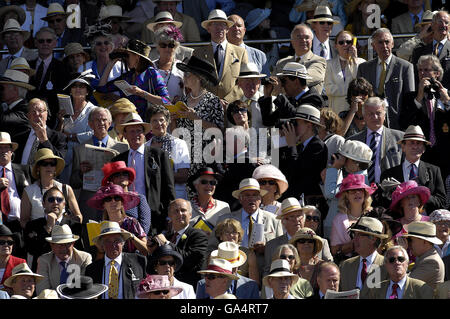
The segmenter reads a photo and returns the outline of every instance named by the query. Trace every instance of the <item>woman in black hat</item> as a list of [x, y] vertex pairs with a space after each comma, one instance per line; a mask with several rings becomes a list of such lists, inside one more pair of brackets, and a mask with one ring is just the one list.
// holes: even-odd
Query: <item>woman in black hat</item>
[[0, 289], [4, 289], [4, 281], [12, 275], [12, 269], [19, 264], [26, 263], [26, 260], [16, 257], [12, 255], [14, 244], [17, 244], [17, 236], [11, 232], [11, 230], [6, 226], [0, 223], [0, 285]]

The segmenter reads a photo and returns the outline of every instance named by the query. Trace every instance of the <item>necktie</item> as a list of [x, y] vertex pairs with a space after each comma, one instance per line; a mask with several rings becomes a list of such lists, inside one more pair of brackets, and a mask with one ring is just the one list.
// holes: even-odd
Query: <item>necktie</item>
[[119, 284], [118, 279], [118, 272], [115, 266], [115, 261], [111, 259], [110, 265], [109, 280], [108, 291], [108, 295], [109, 299], [117, 299], [118, 297]]
[[214, 61], [215, 59], [217, 73], [221, 72], [220, 71], [220, 65], [221, 67], [220, 61], [221, 63], [220, 58], [220, 52], [219, 52], [222, 48], [223, 47], [219, 44], [216, 49], [214, 56]]
[[361, 272], [361, 282], [363, 286], [367, 277], [367, 261], [364, 257], [364, 259], [362, 259], [363, 264]]
[[41, 62], [38, 68], [35, 76], [36, 80], [36, 83], [38, 87], [39, 90], [41, 85], [43, 75], [44, 65], [44, 61], [41, 61]]
[[371, 149], [373, 153], [371, 160], [371, 163], [368, 169], [368, 179], [370, 183], [373, 183], [375, 180], [375, 172], [376, 152], [377, 149], [376, 144], [376, 137], [378, 133], [376, 132], [372, 132], [372, 138], [369, 146]]
[[295, 60], [295, 62], [299, 63], [301, 61], [301, 57], [297, 57]]
[[397, 290], [399, 286], [399, 285], [395, 283], [395, 284], [392, 285], [392, 292], [390, 296], [390, 299], [398, 299], [398, 294]]
[[382, 61], [381, 64], [381, 71], [378, 88], [378, 96], [383, 96], [384, 94], [384, 89], [386, 74], [386, 65], [385, 61]]
[[249, 242], [252, 234], [253, 225], [254, 223], [252, 218], [251, 215], [248, 216], [249, 220], [249, 227], [248, 236]]
[[60, 276], [60, 284], [66, 284], [69, 275], [67, 271], [67, 266], [66, 262], [62, 261], [59, 263], [62, 267], [62, 270]]
[[417, 177], [415, 169], [416, 164], [415, 166], [415, 164], [411, 164], [410, 167], [409, 180], [415, 180]]
[[176, 244], [176, 241], [179, 234], [178, 232], [175, 232], [172, 236], [170, 240], [171, 243]]
[[416, 15], [414, 15], [413, 19], [414, 17], [414, 23], [413, 27], [415, 27], [419, 22], [419, 17]]
[[439, 43], [436, 43], [434, 51], [434, 55], [438, 57], [439, 57], [440, 52], [442, 44], [443, 43], [437, 42]]
[[[3, 189], [0, 194], [1, 204], [1, 209], [5, 216], [8, 216], [10, 212], [10, 205], [9, 198], [8, 187], [7, 187]], [[3, 167], [3, 178], [7, 178], [6, 173], [6, 169], [7, 168]]]
[[322, 43], [320, 43], [321, 51], [320, 50], [320, 55], [321, 57], [325, 57], [325, 45]]
[[436, 139], [434, 127], [434, 117], [432, 101], [430, 100], [426, 100], [426, 104], [427, 106], [430, 124], [430, 133], [429, 135], [431, 146], [435, 145]]
[[40, 144], [38, 139], [36, 136], [32, 145], [32, 147], [30, 151], [28, 161], [28, 165], [32, 165], [34, 162], [34, 156], [38, 149], [39, 144]]
[[136, 151], [134, 150], [132, 150], [131, 166], [136, 170], [136, 163], [135, 159], [136, 155]]

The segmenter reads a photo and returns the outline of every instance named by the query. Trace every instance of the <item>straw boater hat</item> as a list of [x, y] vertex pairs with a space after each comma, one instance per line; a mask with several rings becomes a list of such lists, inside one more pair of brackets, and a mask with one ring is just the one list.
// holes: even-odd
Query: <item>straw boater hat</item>
[[245, 263], [247, 259], [247, 255], [243, 251], [239, 250], [239, 245], [233, 242], [226, 241], [218, 244], [218, 249], [211, 252], [211, 258], [217, 258], [224, 259], [230, 262], [233, 268], [239, 267]]
[[201, 26], [205, 29], [207, 29], [207, 25], [211, 22], [222, 21], [220, 22], [225, 22], [229, 28], [234, 25], [234, 22], [233, 21], [229, 21], [225, 12], [219, 9], [214, 9], [209, 13], [208, 18], [207, 20], [201, 22]]
[[182, 22], [174, 20], [172, 15], [170, 12], [166, 11], [161, 11], [156, 15], [155, 20], [154, 22], [147, 24], [147, 28], [152, 31], [155, 31], [155, 26], [162, 24], [169, 23], [173, 24], [176, 28], [180, 28], [183, 24]]
[[310, 122], [316, 125], [316, 126], [325, 127], [324, 125], [320, 123], [320, 110], [315, 107], [311, 105], [307, 104], [302, 104], [296, 108], [296, 112], [294, 117], [290, 119], [299, 119]]
[[339, 189], [339, 192], [334, 197], [338, 198], [345, 192], [349, 190], [360, 189], [364, 189], [369, 195], [373, 194], [376, 190], [377, 186], [374, 184], [370, 186], [366, 184], [365, 183], [365, 176], [361, 174], [348, 174], [343, 180]]
[[0, 9], [0, 23], [2, 23], [5, 17], [9, 12], [13, 11], [17, 14], [18, 18], [17, 22], [22, 26], [26, 19], [26, 14], [24, 10], [20, 6], [14, 5], [6, 5], [1, 8]]
[[354, 140], [346, 140], [339, 150], [338, 153], [345, 157], [349, 158], [358, 162], [370, 164], [373, 152], [368, 145], [362, 142]]
[[29, 84], [29, 76], [23, 72], [17, 70], [7, 69], [4, 73], [0, 78], [0, 84], [8, 84], [18, 86], [24, 88], [28, 90], [33, 90], [36, 88], [35, 87]]
[[232, 280], [238, 280], [239, 278], [238, 276], [233, 274], [232, 272], [233, 266], [230, 262], [224, 259], [216, 258], [211, 258], [208, 265], [206, 270], [197, 271], [197, 273], [202, 274], [217, 274], [225, 276]]
[[427, 202], [431, 195], [429, 188], [424, 186], [419, 186], [416, 181], [410, 180], [400, 184], [395, 190], [392, 194], [392, 201], [390, 207], [392, 211], [400, 211], [400, 203], [402, 199], [410, 195], [414, 194], [419, 196], [422, 206]]
[[289, 243], [295, 246], [296, 246], [296, 242], [300, 239], [311, 239], [315, 240], [315, 249], [314, 254], [318, 253], [322, 250], [323, 246], [323, 242], [321, 237], [317, 235], [316, 234], [313, 230], [307, 227], [303, 227], [296, 232], [294, 236], [290, 239]]
[[289, 62], [284, 65], [284, 66], [281, 73], [277, 73], [276, 76], [280, 77], [285, 76], [293, 76], [308, 80], [313, 78], [308, 75], [308, 72], [305, 66], [305, 65], [295, 62]]
[[102, 6], [100, 10], [99, 17], [100, 20], [105, 20], [110, 18], [114, 18], [122, 20], [122, 21], [126, 21], [132, 19], [129, 17], [123, 16], [122, 7], [121, 7], [117, 5], [109, 5], [107, 6]]
[[12, 142], [11, 139], [10, 134], [6, 132], [0, 132], [0, 145], [4, 145], [6, 144], [11, 145], [13, 151], [15, 151], [18, 147], [18, 143]]
[[315, 22], [319, 22], [323, 21], [327, 22], [331, 22], [334, 24], [339, 24], [340, 22], [341, 21], [334, 20], [330, 9], [328, 6], [322, 6], [320, 5], [315, 8], [314, 15], [313, 19], [311, 19], [307, 20], [307, 23]]
[[137, 110], [135, 105], [130, 101], [126, 98], [120, 98], [108, 107], [109, 111], [110, 111], [113, 118], [118, 114], [125, 113], [137, 113]]
[[356, 232], [376, 237], [382, 239], [384, 239], [388, 237], [388, 235], [384, 234], [383, 230], [383, 226], [382, 222], [375, 218], [362, 216], [358, 220], [350, 229], [351, 232]]
[[108, 221], [104, 221], [101, 223], [101, 227], [100, 234], [91, 240], [95, 243], [93, 244], [98, 244], [100, 239], [104, 236], [106, 235], [115, 234], [120, 234], [125, 242], [127, 240], [133, 235], [127, 231], [123, 230], [117, 222]]
[[9, 67], [11, 70], [25, 71], [25, 75], [26, 74], [30, 77], [34, 75], [35, 74], [35, 70], [31, 68], [30, 67], [26, 59], [22, 57], [16, 57], [11, 63]]
[[74, 42], [70, 42], [72, 43], [68, 43], [64, 48], [64, 51], [65, 55], [63, 59], [64, 60], [70, 56], [70, 55], [79, 54], [83, 54], [86, 59], [86, 61], [89, 61], [91, 59], [88, 53], [84, 51], [82, 46], [80, 43]]
[[289, 185], [287, 180], [285, 176], [276, 166], [269, 164], [266, 164], [259, 166], [253, 171], [252, 178], [257, 179], [255, 180], [264, 179], [272, 179], [276, 180], [279, 189], [280, 195], [284, 193], [287, 189]]
[[156, 265], [159, 259], [166, 256], [171, 256], [174, 258], [175, 262], [174, 272], [177, 272], [181, 267], [183, 263], [183, 258], [181, 254], [175, 250], [174, 249], [171, 245], [160, 245], [162, 246], [158, 246], [151, 256], [150, 262], [152, 263], [153, 267], [150, 267], [153, 269]]
[[129, 176], [129, 182], [132, 183], [135, 179], [136, 174], [135, 169], [131, 167], [127, 167], [125, 162], [123, 161], [114, 161], [116, 162], [105, 163], [102, 169], [104, 176], [104, 177], [101, 184], [103, 186], [107, 186], [110, 181], [109, 182], [111, 175], [112, 175], [119, 172], [127, 172]]
[[80, 276], [80, 287], [76, 287], [70, 288], [67, 284], [63, 284], [59, 285], [56, 289], [58, 293], [62, 299], [93, 299], [99, 296], [104, 293], [108, 290], [108, 286], [103, 284], [94, 284], [92, 278], [87, 276]]
[[423, 13], [422, 17], [422, 21], [416, 24], [416, 26], [420, 26], [428, 24], [431, 24], [434, 13], [435, 12], [429, 11], [431, 10], [427, 10]]
[[423, 143], [427, 144], [431, 144], [430, 142], [426, 140], [425, 136], [420, 126], [418, 126], [410, 125], [405, 132], [402, 139], [397, 142], [398, 144], [402, 144], [403, 141], [412, 140], [425, 142]]
[[79, 238], [79, 236], [73, 234], [70, 227], [66, 224], [67, 225], [55, 225], [52, 230], [51, 235], [51, 237], [46, 237], [45, 240], [50, 243], [57, 244], [62, 244], [71, 243], [77, 241]]
[[107, 186], [103, 186], [99, 188], [95, 195], [90, 198], [87, 202], [88, 206], [98, 210], [104, 210], [104, 198], [115, 196], [120, 196], [122, 199], [123, 207], [125, 211], [137, 206], [140, 201], [140, 199], [137, 193], [128, 191], [128, 192], [124, 191], [122, 187], [118, 185], [112, 184], [108, 184]]
[[238, 79], [247, 78], [263, 78], [267, 76], [266, 74], [261, 74], [258, 69], [258, 67], [255, 63], [251, 62], [247, 62], [249, 63], [242, 63], [240, 68], [240, 72], [238, 78]]
[[304, 0], [301, 4], [295, 7], [295, 8], [297, 12], [309, 11], [313, 11], [315, 10], [317, 6], [328, 6], [329, 8], [333, 8], [333, 3], [327, 1], [321, 0]]
[[436, 245], [443, 245], [442, 241], [436, 237], [436, 225], [430, 222], [420, 221], [416, 221], [409, 224], [403, 226], [407, 232], [401, 236], [406, 237], [414, 237], [422, 239]]
[[146, 278], [142, 279], [137, 290], [137, 297], [140, 298], [145, 295], [151, 292], [168, 290], [171, 298], [177, 295], [183, 291], [183, 287], [175, 287], [171, 285], [168, 275], [147, 275]]
[[274, 277], [292, 277], [293, 279], [293, 284], [295, 284], [298, 280], [299, 279], [298, 275], [294, 274], [290, 271], [290, 266], [288, 261], [283, 259], [277, 259], [273, 261], [272, 261], [269, 274], [264, 277], [263, 280], [263, 284], [267, 287], [269, 287], [269, 278]]
[[54, 3], [50, 3], [49, 7], [48, 7], [46, 16], [40, 19], [47, 21], [51, 18], [58, 15], [62, 15], [66, 16], [69, 14], [67, 13], [66, 13], [64, 9], [59, 3], [53, 2]]
[[205, 60], [199, 58], [195, 56], [192, 56], [187, 63], [180, 62], [176, 64], [177, 68], [184, 72], [189, 72], [201, 76], [210, 82], [215, 86], [218, 85], [219, 81], [217, 78], [217, 73], [215, 68], [212, 64]]
[[35, 153], [34, 160], [31, 172], [33, 178], [37, 179], [39, 178], [38, 171], [38, 166], [37, 164], [41, 161], [49, 159], [56, 159], [57, 162], [55, 175], [57, 176], [61, 173], [65, 166], [65, 162], [62, 158], [55, 155], [54, 154], [52, 150], [48, 148], [41, 148]]
[[253, 178], [246, 178], [241, 181], [239, 185], [239, 189], [232, 192], [232, 196], [237, 199], [239, 199], [239, 196], [241, 192], [249, 190], [254, 190], [259, 191], [261, 196], [263, 196], [268, 192], [265, 190], [261, 189], [259, 184], [257, 180]]
[[144, 128], [144, 135], [150, 132], [151, 128], [150, 123], [144, 122], [143, 121], [139, 114], [135, 113], [129, 113], [122, 124], [117, 125], [116, 129], [118, 133], [123, 134], [123, 131], [124, 127], [128, 126], [137, 125], [142, 125]]
[[278, 219], [282, 219], [288, 214], [295, 211], [302, 211], [305, 209], [304, 208], [297, 199], [293, 197], [290, 197], [283, 200], [281, 206], [281, 213], [275, 217]]
[[30, 32], [26, 31], [21, 28], [21, 26], [17, 20], [13, 19], [8, 19], [4, 25], [3, 28], [2, 32], [0, 32], [0, 37], [4, 38], [3, 37], [6, 32], [18, 32], [22, 33], [25, 42], [30, 36]]
[[4, 285], [8, 287], [11, 287], [12, 283], [13, 283], [14, 279], [20, 276], [30, 276], [35, 278], [35, 282], [37, 283], [46, 277], [33, 273], [29, 267], [26, 263], [20, 263], [12, 269], [12, 275], [9, 277], [4, 281]]

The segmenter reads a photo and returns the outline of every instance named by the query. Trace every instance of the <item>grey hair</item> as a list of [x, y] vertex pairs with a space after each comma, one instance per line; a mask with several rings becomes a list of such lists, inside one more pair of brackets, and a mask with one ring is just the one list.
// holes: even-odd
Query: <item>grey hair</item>
[[380, 98], [375, 96], [376, 97], [369, 97], [362, 106], [362, 111], [363, 115], [365, 111], [365, 106], [369, 106], [367, 105], [374, 106], [382, 106], [386, 114], [387, 112], [387, 104], [384, 100]]
[[166, 120], [167, 124], [169, 124], [171, 120], [170, 111], [165, 107], [161, 105], [153, 105], [155, 106], [151, 106], [148, 110], [148, 114], [150, 121], [153, 116], [157, 114], [162, 113], [164, 117]]
[[154, 43], [157, 44], [162, 41], [166, 42], [174, 42], [176, 46], [174, 47], [177, 48], [180, 44], [180, 42], [176, 40], [168, 34], [167, 30], [168, 31], [170, 30], [168, 26], [164, 26], [156, 30], [154, 36], [155, 36], [155, 40]]
[[115, 48], [115, 46], [113, 38], [111, 34], [99, 34], [94, 37], [90, 43], [91, 48], [92, 48], [91, 52], [91, 56], [95, 59], [96, 58], [95, 49], [94, 51], [96, 41], [98, 37], [103, 37], [107, 38], [110, 43], [111, 43], [113, 51]]
[[291, 32], [290, 37], [292, 39], [294, 34], [298, 29], [303, 28], [307, 29], [309, 32], [312, 39], [314, 36], [314, 34], [310, 26], [306, 24], [302, 23], [295, 25], [295, 26]]
[[448, 11], [444, 10], [442, 10], [435, 12], [433, 15], [432, 20], [432, 24], [435, 24], [438, 16], [439, 15], [442, 13], [447, 14], [445, 15], [449, 15]]
[[45, 106], [48, 113], [50, 111], [49, 108], [47, 101], [43, 99], [37, 98], [33, 98], [28, 102], [27, 107], [27, 113], [29, 113], [32, 104], [33, 105], [39, 103], [43, 103]]
[[384, 264], [387, 264], [388, 260], [388, 256], [391, 251], [394, 250], [401, 250], [406, 260], [407, 264], [409, 264], [409, 257], [407, 252], [405, 248], [399, 245], [395, 245], [397, 246], [392, 246], [387, 249], [384, 254]]
[[319, 209], [315, 206], [311, 205], [305, 205], [304, 208], [304, 210], [307, 210], [315, 212], [319, 215], [320, 219], [321, 217], [321, 213]]
[[96, 114], [100, 112], [105, 112], [108, 119], [112, 124], [112, 117], [111, 113], [107, 108], [101, 107], [94, 107], [89, 114], [88, 118], [88, 122], [92, 122], [95, 115]]
[[390, 37], [393, 42], [393, 38], [392, 34], [388, 28], [379, 28], [373, 32], [371, 36], [371, 40], [374, 41], [374, 39], [378, 37], [380, 35], [385, 33], [389, 34]]
[[294, 245], [290, 244], [282, 244], [277, 247], [271, 257], [272, 262], [273, 261], [277, 259], [280, 259], [281, 252], [285, 249], [290, 249], [293, 253], [295, 257], [296, 262], [296, 266], [299, 266], [300, 264], [300, 257], [298, 253], [297, 249]]
[[443, 74], [444, 72], [440, 62], [437, 56], [433, 55], [423, 55], [425, 56], [421, 56], [418, 61], [417, 64], [418, 67], [422, 65], [422, 64], [426, 62], [430, 62], [434, 71], [439, 72], [440, 76], [439, 74], [438, 80], [441, 81], [443, 77]]
[[36, 40], [38, 36], [42, 33], [46, 32], [51, 34], [54, 40], [58, 39], [57, 38], [57, 36], [54, 30], [55, 29], [53, 29], [49, 27], [43, 27], [39, 29], [40, 30], [36, 32], [35, 38]]

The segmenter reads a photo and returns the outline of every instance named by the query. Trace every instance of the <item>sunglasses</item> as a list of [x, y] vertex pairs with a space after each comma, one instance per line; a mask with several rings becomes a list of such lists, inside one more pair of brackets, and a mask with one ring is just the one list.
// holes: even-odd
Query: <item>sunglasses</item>
[[52, 197], [48, 197], [47, 200], [50, 204], [51, 203], [57, 202], [59, 204], [63, 202], [64, 198], [60, 197], [50, 196]]
[[339, 43], [337, 44], [341, 45], [348, 44], [352, 44], [352, 40], [341, 40], [337, 42]]
[[248, 109], [244, 107], [245, 108], [241, 108], [235, 109], [237, 110], [233, 112], [234, 114], [241, 113], [247, 113]]
[[0, 240], [0, 246], [6, 245], [11, 246], [14, 244], [14, 241], [10, 240]]
[[57, 166], [57, 162], [55, 161], [43, 161], [39, 163], [39, 166], [46, 167], [50, 167], [48, 166], [55, 167]]
[[158, 265], [163, 266], [167, 265], [172, 266], [173, 266], [177, 263], [173, 260], [159, 260], [158, 263]]
[[297, 243], [303, 244], [307, 243], [312, 244], [316, 241], [312, 239], [299, 239], [298, 241], [297, 239]]
[[218, 278], [220, 279], [221, 278], [225, 278], [225, 276], [212, 274], [208, 274], [204, 276], [206, 277], [205, 278], [209, 280], [214, 280]]
[[208, 185], [215, 186], [217, 185], [217, 181], [216, 180], [212, 180], [208, 181], [209, 180], [200, 180], [200, 184], [205, 185], [210, 184]]
[[173, 43], [165, 44], [167, 43], [159, 43], [159, 46], [162, 48], [167, 48], [167, 47], [171, 48], [171, 49], [175, 47], [175, 44]]
[[116, 173], [115, 173], [111, 175], [111, 179], [118, 177], [127, 177], [128, 179], [129, 175], [128, 172], [118, 172]]
[[262, 186], [267, 184], [272, 186], [275, 185], [276, 185], [276, 181], [272, 180], [262, 180], [258, 182], [260, 183], [258, 184], [262, 185]]
[[397, 261], [401, 263], [403, 263], [406, 259], [406, 258], [402, 256], [397, 256], [399, 257], [391, 257], [388, 259], [389, 263], [393, 264], [394, 263]]
[[306, 217], [306, 221], [313, 221], [318, 223], [319, 221], [320, 223], [320, 218], [318, 216], [314, 216], [308, 215]]
[[161, 295], [161, 294], [165, 295], [169, 294], [170, 291], [168, 290], [161, 290], [157, 291], [152, 291], [151, 294], [157, 295]]
[[280, 254], [280, 259], [284, 259], [293, 260], [295, 259], [295, 256], [293, 255], [288, 255], [282, 254], [281, 256]]
[[104, 42], [100, 41], [98, 41], [94, 44], [97, 46], [101, 46], [102, 44], [106, 46], [112, 43], [109, 41], [102, 41]]
[[327, 21], [320, 21], [319, 24], [322, 25], [326, 24], [329, 25], [333, 25], [333, 22]]
[[43, 44], [45, 41], [47, 44], [51, 44], [53, 41], [53, 39], [39, 39], [36, 41], [40, 44]]
[[114, 201], [119, 202], [117, 201], [122, 201], [122, 197], [117, 195], [113, 196], [105, 197], [103, 200], [103, 202], [111, 202], [114, 198]]
[[63, 21], [63, 20], [62, 18], [58, 18], [56, 19], [48, 20], [48, 24], [59, 23]]

